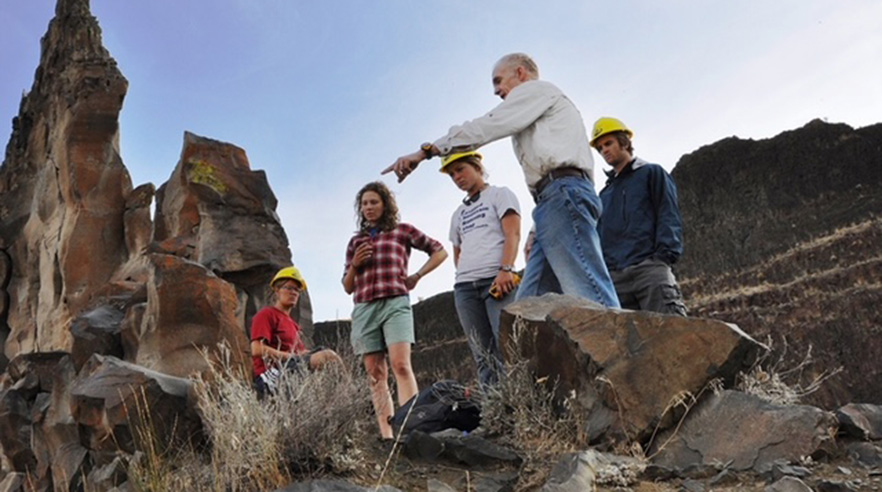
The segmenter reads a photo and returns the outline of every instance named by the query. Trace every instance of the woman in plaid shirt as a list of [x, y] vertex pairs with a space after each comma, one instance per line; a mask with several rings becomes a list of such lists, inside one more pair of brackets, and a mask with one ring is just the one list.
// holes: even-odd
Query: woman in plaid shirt
[[[400, 223], [397, 205], [391, 191], [381, 182], [370, 182], [357, 193], [355, 204], [358, 217], [359, 231], [351, 238], [347, 247], [343, 284], [346, 292], [354, 295], [351, 340], [355, 354], [362, 355], [369, 379], [374, 407], [382, 438], [393, 439], [393, 432], [388, 420], [394, 408], [388, 384], [388, 365], [390, 365], [396, 381], [399, 405], [403, 405], [419, 391], [411, 364], [411, 345], [415, 340], [412, 314], [408, 292], [414, 288], [421, 278], [439, 266], [446, 259], [447, 254], [440, 242], [427, 236], [410, 224]], [[426, 252], [430, 258], [413, 274], [408, 276], [408, 261], [412, 247]], [[390, 360], [387, 366], [386, 352]]]

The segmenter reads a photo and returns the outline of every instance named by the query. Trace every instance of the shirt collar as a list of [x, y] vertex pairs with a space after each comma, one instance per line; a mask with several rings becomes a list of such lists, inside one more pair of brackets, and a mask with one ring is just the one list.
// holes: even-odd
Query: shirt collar
[[638, 157], [634, 156], [630, 162], [623, 168], [621, 172], [617, 174], [614, 168], [604, 172], [608, 178], [607, 182], [609, 182], [621, 175], [627, 174], [647, 164], [646, 161]]

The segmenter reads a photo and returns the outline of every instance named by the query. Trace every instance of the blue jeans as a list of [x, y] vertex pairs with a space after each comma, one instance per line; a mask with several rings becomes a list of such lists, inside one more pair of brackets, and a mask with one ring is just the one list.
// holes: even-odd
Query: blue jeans
[[511, 292], [499, 301], [489, 295], [489, 289], [495, 277], [476, 281], [461, 282], [454, 285], [454, 292], [455, 304], [458, 315], [478, 369], [479, 382], [483, 385], [492, 385], [499, 381], [499, 375], [503, 369], [501, 353], [499, 345], [499, 319], [502, 309], [515, 300], [515, 291]]
[[532, 214], [537, 233], [527, 262], [524, 276], [518, 292], [517, 299], [554, 292], [585, 298], [609, 307], [620, 307], [614, 286], [603, 258], [596, 225], [602, 206], [591, 181], [578, 177], [564, 177], [552, 181], [542, 191]]

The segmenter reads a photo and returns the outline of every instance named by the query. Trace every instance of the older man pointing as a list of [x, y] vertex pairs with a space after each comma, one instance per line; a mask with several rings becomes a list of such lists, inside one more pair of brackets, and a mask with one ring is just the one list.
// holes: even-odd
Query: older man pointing
[[530, 57], [520, 52], [503, 56], [493, 67], [492, 80], [495, 94], [502, 98], [503, 102], [483, 116], [451, 128], [446, 135], [432, 142], [423, 143], [418, 151], [399, 158], [382, 173], [395, 172], [400, 183], [423, 161], [433, 157], [474, 150], [484, 145], [508, 136], [512, 137], [513, 148], [536, 204], [533, 215], [536, 230], [534, 242], [517, 298], [540, 295], [549, 292], [558, 292], [586, 298], [610, 307], [619, 307], [619, 302], [602, 255], [596, 228], [601, 206], [593, 185], [593, 161], [586, 131], [581, 115], [573, 103], [553, 84], [539, 79], [538, 67]]

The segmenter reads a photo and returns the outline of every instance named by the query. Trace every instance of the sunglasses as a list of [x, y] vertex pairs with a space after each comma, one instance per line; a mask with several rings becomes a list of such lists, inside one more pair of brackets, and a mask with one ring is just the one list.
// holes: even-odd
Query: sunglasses
[[301, 291], [300, 287], [296, 286], [283, 286], [278, 288], [281, 290], [285, 290], [289, 292], [295, 292], [299, 293]]

